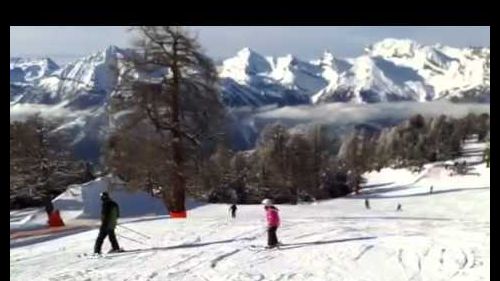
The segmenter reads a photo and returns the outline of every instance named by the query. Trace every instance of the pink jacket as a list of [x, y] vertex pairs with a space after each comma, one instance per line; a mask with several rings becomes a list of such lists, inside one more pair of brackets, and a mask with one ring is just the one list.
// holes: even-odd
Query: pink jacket
[[266, 209], [266, 217], [268, 226], [271, 227], [276, 227], [280, 226], [280, 218], [278, 213], [278, 209], [271, 207]]

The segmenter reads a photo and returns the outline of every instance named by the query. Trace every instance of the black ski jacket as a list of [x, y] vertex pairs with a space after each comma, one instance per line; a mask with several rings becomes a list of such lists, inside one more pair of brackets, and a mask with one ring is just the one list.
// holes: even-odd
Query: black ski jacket
[[107, 229], [113, 229], [116, 227], [118, 216], [119, 218], [119, 207], [117, 203], [109, 199], [104, 201], [103, 200], [101, 215], [101, 227], [103, 227]]

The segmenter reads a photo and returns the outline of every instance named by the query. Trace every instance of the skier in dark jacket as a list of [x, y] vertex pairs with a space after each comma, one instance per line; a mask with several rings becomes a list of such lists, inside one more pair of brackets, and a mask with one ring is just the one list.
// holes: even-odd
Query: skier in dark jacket
[[234, 204], [232, 205], [231, 205], [230, 209], [232, 218], [235, 218], [236, 216], [236, 212], [237, 208], [235, 204]]
[[45, 210], [47, 214], [47, 215], [50, 219], [50, 216], [54, 210], [54, 206], [53, 205], [50, 197], [47, 197], [45, 200]]
[[121, 251], [114, 232], [117, 222], [119, 215], [119, 207], [117, 203], [110, 199], [109, 195], [106, 191], [101, 194], [102, 205], [101, 216], [101, 225], [98, 236], [96, 240], [94, 249], [94, 253], [99, 254], [101, 253], [101, 248], [104, 240], [108, 235], [113, 249], [109, 252], [117, 252]]

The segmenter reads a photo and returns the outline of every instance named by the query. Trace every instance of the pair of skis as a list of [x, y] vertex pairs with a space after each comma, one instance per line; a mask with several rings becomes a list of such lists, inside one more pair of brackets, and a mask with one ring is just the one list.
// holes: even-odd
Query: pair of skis
[[280, 243], [278, 243], [278, 245], [274, 247], [265, 246], [257, 245], [250, 245], [249, 249], [253, 251], [257, 251], [258, 252], [263, 251], [276, 250], [280, 250], [280, 247], [285, 246], [287, 245]]
[[127, 253], [131, 253], [127, 251], [122, 249], [121, 251], [107, 252], [109, 253], [104, 254], [90, 253], [86, 253], [78, 254], [78, 257], [81, 258], [95, 259], [104, 258], [117, 255]]
[[[85, 258], [95, 259], [117, 254], [135, 252], [133, 251], [127, 251], [122, 248], [118, 251], [111, 251], [106, 254], [88, 253], [83, 253], [78, 255], [78, 257]], [[151, 239], [151, 237], [147, 235], [125, 226], [121, 225], [116, 225], [124, 229], [134, 233], [146, 239]], [[117, 236], [143, 245], [150, 246], [145, 243], [130, 237], [122, 235], [118, 233], [116, 233]]]

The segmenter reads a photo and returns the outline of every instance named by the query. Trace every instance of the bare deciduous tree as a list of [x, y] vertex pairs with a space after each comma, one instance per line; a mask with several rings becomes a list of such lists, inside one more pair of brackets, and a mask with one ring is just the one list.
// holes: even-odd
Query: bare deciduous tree
[[217, 88], [217, 73], [211, 60], [202, 53], [201, 47], [193, 36], [182, 27], [168, 26], [141, 26], [133, 29], [138, 32], [138, 37], [134, 44], [137, 49], [126, 56], [119, 67], [119, 84], [111, 103], [111, 114], [126, 110], [128, 116], [117, 123], [120, 128], [135, 129], [142, 126], [152, 126], [150, 134], [160, 138], [163, 145], [162, 155], [164, 159], [163, 169], [170, 172], [169, 181], [161, 183], [163, 190], [162, 196], [168, 209], [177, 212], [185, 210], [186, 176], [185, 172], [190, 161], [188, 150], [205, 145], [207, 140], [214, 137], [214, 129], [220, 124], [224, 111]]

